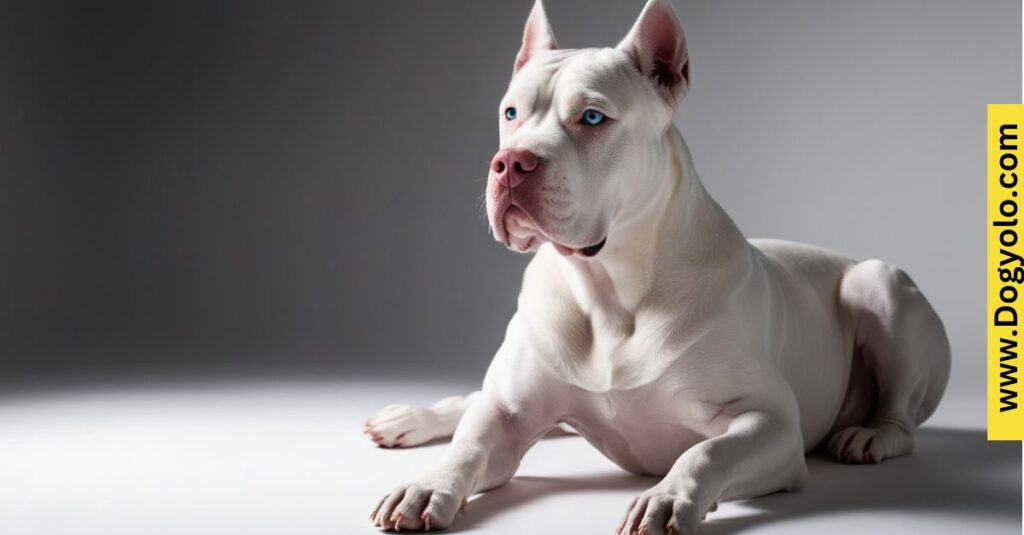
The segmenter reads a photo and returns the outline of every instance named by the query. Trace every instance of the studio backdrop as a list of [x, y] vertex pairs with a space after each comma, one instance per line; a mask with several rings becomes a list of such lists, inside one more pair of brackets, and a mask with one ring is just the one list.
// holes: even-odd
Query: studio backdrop
[[[199, 378], [243, 375], [432, 376], [480, 379], [503, 334], [528, 257], [509, 252], [489, 235], [481, 203], [488, 163], [497, 145], [498, 101], [507, 85], [530, 1], [450, 2], [4, 2], [0, 10], [0, 376], [9, 386], [126, 378]], [[969, 399], [982, 415], [984, 335], [984, 105], [1018, 100], [1021, 93], [1020, 1], [681, 1], [675, 3], [688, 38], [693, 85], [676, 118], [705, 185], [749, 237], [780, 237], [890, 262], [910, 272], [945, 321], [954, 352], [949, 397]], [[602, 46], [619, 40], [637, 14], [641, 2], [551, 0], [547, 10], [562, 47]]]

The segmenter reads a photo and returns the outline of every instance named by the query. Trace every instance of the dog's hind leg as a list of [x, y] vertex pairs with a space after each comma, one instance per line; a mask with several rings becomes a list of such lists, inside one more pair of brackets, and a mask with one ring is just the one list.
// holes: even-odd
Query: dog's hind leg
[[450, 438], [454, 433], [459, 421], [468, 408], [480, 395], [480, 391], [464, 396], [453, 396], [442, 399], [429, 408], [403, 404], [395, 404], [385, 407], [364, 423], [364, 432], [378, 445], [389, 448], [413, 447], [437, 439]]
[[950, 366], [950, 348], [941, 320], [909, 276], [901, 270], [877, 260], [868, 260], [853, 267], [844, 275], [840, 288], [840, 302], [855, 328], [855, 349], [876, 380], [878, 397], [866, 422], [861, 425], [838, 430], [830, 437], [827, 448], [838, 461], [857, 463], [875, 463], [887, 458], [911, 453], [914, 443], [913, 430], [933, 413], [947, 384]]

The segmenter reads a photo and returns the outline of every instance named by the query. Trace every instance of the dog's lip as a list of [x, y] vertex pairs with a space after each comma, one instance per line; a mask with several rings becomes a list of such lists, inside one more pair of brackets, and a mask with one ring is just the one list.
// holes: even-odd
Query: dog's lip
[[509, 195], [503, 195], [494, 211], [495, 225], [493, 225], [497, 239], [508, 247], [511, 247], [511, 242], [505, 220], [505, 215], [508, 210], [513, 204]]
[[607, 240], [607, 236], [597, 243], [597, 244], [586, 247], [579, 250], [582, 255], [588, 257], [592, 257], [598, 254], [605, 244]]
[[[543, 231], [529, 212], [520, 205], [512, 200], [506, 198], [500, 204], [495, 213], [496, 223], [495, 228], [498, 239], [508, 247], [512, 248], [512, 240], [507, 228], [506, 215], [508, 211], [514, 207], [524, 216], [529, 219], [536, 232], [546, 241], [550, 242], [561, 256], [571, 256], [577, 253], [585, 257], [592, 257], [598, 254], [606, 243], [607, 237], [602, 238], [599, 242], [589, 246], [578, 248], [570, 247], [559, 242]], [[528, 243], [532, 244], [533, 240]]]
[[[531, 214], [518, 203], [508, 198], [506, 201], [501, 203], [500, 210], [496, 211], [496, 216], [500, 224], [499, 226], [501, 230], [498, 237], [508, 248], [513, 248], [512, 237], [507, 228], [507, 215], [514, 207], [520, 215], [528, 219], [533, 231], [539, 234], [541, 238], [552, 243], [557, 243], [543, 231]], [[535, 242], [535, 238], [531, 238], [523, 250], [528, 250]]]

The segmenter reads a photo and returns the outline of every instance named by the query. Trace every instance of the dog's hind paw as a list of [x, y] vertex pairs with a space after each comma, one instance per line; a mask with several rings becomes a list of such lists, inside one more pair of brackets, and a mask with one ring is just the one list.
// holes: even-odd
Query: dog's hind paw
[[913, 448], [913, 436], [894, 425], [882, 424], [865, 427], [855, 426], [838, 431], [830, 438], [827, 448], [830, 454], [837, 460], [845, 463], [862, 464], [877, 463], [887, 458], [903, 455], [911, 452]]

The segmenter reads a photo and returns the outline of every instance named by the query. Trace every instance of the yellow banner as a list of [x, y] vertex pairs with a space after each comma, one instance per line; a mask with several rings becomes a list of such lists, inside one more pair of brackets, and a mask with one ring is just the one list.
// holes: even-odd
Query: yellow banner
[[1024, 161], [1022, 130], [1024, 126], [1024, 104], [989, 104], [988, 109], [987, 132], [987, 287], [988, 316], [987, 321], [987, 427], [989, 440], [1024, 440], [1024, 400], [1020, 395], [1020, 342], [1024, 329], [1021, 291], [1024, 286], [1024, 245], [1021, 234], [1021, 225], [1024, 215], [1020, 208]]

